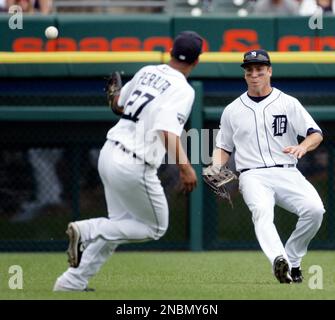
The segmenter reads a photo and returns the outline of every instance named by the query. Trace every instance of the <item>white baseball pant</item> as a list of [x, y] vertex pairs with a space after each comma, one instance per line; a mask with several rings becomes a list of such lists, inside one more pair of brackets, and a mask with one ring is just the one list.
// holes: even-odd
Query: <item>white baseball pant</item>
[[[256, 236], [263, 251], [272, 264], [277, 256], [282, 255], [288, 260], [290, 267], [299, 267], [301, 263], [302, 258], [307, 252], [308, 245], [319, 229], [322, 221], [325, 210], [322, 202], [316, 190], [296, 168], [267, 168], [250, 170], [242, 173], [239, 178], [239, 187], [245, 202], [252, 213], [252, 219], [254, 224]], [[283, 245], [274, 224], [274, 208], [275, 204], [297, 215], [298, 219], [295, 229], [287, 241], [285, 247]]]
[[95, 218], [76, 222], [79, 228], [83, 244], [85, 248], [78, 268], [70, 268], [58, 279], [63, 286], [75, 289], [84, 289], [87, 285], [89, 278], [96, 274], [105, 261], [110, 257], [119, 244], [152, 240], [156, 240], [163, 236], [168, 226], [168, 206], [164, 191], [158, 178], [156, 169], [133, 158], [132, 154], [125, 152], [111, 142], [107, 140], [100, 153], [98, 165], [99, 174], [103, 182], [108, 212], [108, 218]]

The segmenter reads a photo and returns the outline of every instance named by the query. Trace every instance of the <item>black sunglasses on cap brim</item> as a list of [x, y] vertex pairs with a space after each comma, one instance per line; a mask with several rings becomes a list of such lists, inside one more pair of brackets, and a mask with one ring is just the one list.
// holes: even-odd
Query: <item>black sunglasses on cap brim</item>
[[268, 57], [264, 55], [259, 53], [259, 54], [256, 55], [256, 56], [251, 53], [247, 55], [244, 58], [243, 62], [247, 62], [253, 60], [257, 60], [261, 62], [263, 61], [266, 62], [270, 62]]
[[257, 63], [264, 64], [270, 66], [271, 66], [271, 64], [269, 56], [261, 52], [251, 51], [253, 52], [247, 53], [244, 57], [243, 62], [241, 65], [241, 67], [245, 68], [244, 67], [250, 64]]

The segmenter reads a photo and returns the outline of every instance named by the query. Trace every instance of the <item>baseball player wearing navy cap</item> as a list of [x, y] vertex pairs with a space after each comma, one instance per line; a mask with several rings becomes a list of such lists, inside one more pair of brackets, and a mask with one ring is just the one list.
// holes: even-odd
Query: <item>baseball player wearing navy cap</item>
[[168, 204], [156, 171], [160, 165], [167, 151], [179, 167], [181, 183], [185, 192], [190, 192], [196, 187], [197, 177], [181, 144], [180, 138], [184, 125], [190, 114], [194, 99], [194, 90], [188, 83], [186, 79], [198, 62], [202, 47], [202, 38], [194, 31], [184, 31], [176, 37], [171, 53], [171, 62], [167, 64], [145, 66], [137, 72], [131, 80], [122, 87], [120, 94], [114, 101], [122, 115], [117, 124], [108, 131], [106, 141], [99, 155], [98, 169], [104, 187], [108, 213], [108, 218], [98, 218], [72, 222], [68, 226], [69, 245], [68, 252], [70, 267], [56, 281], [53, 291], [85, 291], [89, 280], [112, 254], [119, 244], [157, 240], [164, 235], [168, 227]]
[[[236, 168], [240, 173], [239, 180], [239, 188], [248, 207], [251, 212], [257, 238], [263, 251], [273, 266], [273, 272], [280, 283], [302, 282], [301, 261], [307, 250], [308, 245], [319, 229], [325, 211], [322, 201], [314, 187], [305, 178], [296, 167], [297, 162], [308, 152], [317, 148], [323, 139], [322, 131], [306, 110], [297, 99], [271, 86], [272, 66], [269, 54], [264, 50], [252, 50], [244, 54], [242, 66], [248, 90], [225, 108], [222, 114], [219, 133], [216, 138], [216, 148], [213, 153], [213, 170], [226, 164], [232, 152], [234, 151]], [[275, 204], [297, 215], [298, 221], [294, 230], [284, 246], [281, 241], [274, 224], [274, 208]], [[297, 136], [304, 137], [303, 141], [299, 145]]]

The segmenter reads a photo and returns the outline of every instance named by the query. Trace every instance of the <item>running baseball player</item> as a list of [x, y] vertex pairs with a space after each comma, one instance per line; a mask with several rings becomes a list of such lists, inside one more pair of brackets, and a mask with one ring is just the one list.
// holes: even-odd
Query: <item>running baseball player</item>
[[195, 188], [197, 181], [196, 175], [181, 144], [180, 136], [191, 111], [194, 99], [194, 91], [186, 79], [198, 62], [203, 40], [196, 32], [184, 31], [177, 36], [173, 45], [170, 64], [144, 66], [122, 89], [119, 95], [114, 100], [114, 110], [122, 114], [121, 119], [107, 134], [107, 140], [100, 153], [98, 165], [98, 170], [104, 186], [108, 212], [108, 218], [98, 218], [69, 223], [67, 231], [69, 242], [68, 254], [70, 267], [56, 281], [53, 291], [87, 291], [88, 280], [98, 272], [103, 263], [110, 257], [119, 244], [152, 240], [157, 240], [164, 235], [168, 227], [168, 204], [156, 171], [160, 165], [167, 151], [179, 167], [181, 181], [184, 191], [190, 192]]
[[[216, 173], [221, 166], [226, 164], [232, 152], [235, 151], [235, 158], [236, 168], [239, 173], [239, 188], [248, 207], [251, 212], [257, 238], [263, 251], [273, 266], [274, 275], [280, 283], [302, 282], [301, 261], [307, 250], [308, 245], [319, 229], [322, 221], [325, 210], [322, 201], [314, 187], [308, 182], [296, 167], [298, 160], [308, 152], [317, 148], [323, 139], [322, 131], [298, 100], [271, 86], [272, 69], [269, 54], [264, 50], [254, 50], [245, 53], [242, 65], [248, 90], [225, 108], [222, 114], [220, 125], [220, 129], [216, 138], [216, 147], [213, 153], [213, 164], [208, 169]], [[289, 238], [284, 248], [274, 224], [274, 208], [275, 204], [297, 215], [298, 219], [295, 229]], [[299, 144], [296, 136], [300, 136], [305, 139]]]

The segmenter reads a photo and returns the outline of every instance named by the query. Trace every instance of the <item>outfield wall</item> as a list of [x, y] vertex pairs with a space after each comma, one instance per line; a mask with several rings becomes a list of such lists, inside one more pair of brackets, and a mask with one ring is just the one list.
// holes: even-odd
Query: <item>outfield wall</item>
[[[148, 64], [154, 64], [167, 63], [170, 57], [169, 53], [165, 53], [157, 51], [143, 52], [131, 51], [123, 52], [6, 52], [0, 53], [0, 78], [13, 78], [22, 77], [27, 78], [82, 77], [86, 78], [95, 77], [103, 77], [115, 70], [121, 71], [124, 76], [131, 76], [141, 67]], [[279, 78], [332, 78], [335, 74], [335, 53], [331, 52], [269, 52], [273, 63], [273, 69], [274, 77]], [[191, 79], [196, 78], [240, 78], [244, 75], [240, 65], [243, 59], [243, 54], [235, 52], [205, 52], [200, 57], [200, 63], [191, 74]]]
[[[1, 34], [0, 51], [13, 51], [17, 52], [28, 51], [169, 51], [174, 36], [182, 30], [194, 30], [200, 33], [205, 39], [205, 50], [215, 52], [245, 51], [262, 47], [271, 51], [331, 51], [335, 49], [335, 38], [334, 34], [335, 18], [330, 16], [323, 17], [321, 30], [309, 25], [309, 17], [234, 17], [204, 16], [198, 17], [159, 15], [126, 15], [121, 16], [102, 14], [59, 14], [46, 16], [23, 16], [23, 29], [10, 29], [9, 24], [10, 15], [0, 15], [0, 26]], [[47, 40], [44, 35], [44, 29], [50, 25], [55, 25], [59, 30], [59, 40]]]

